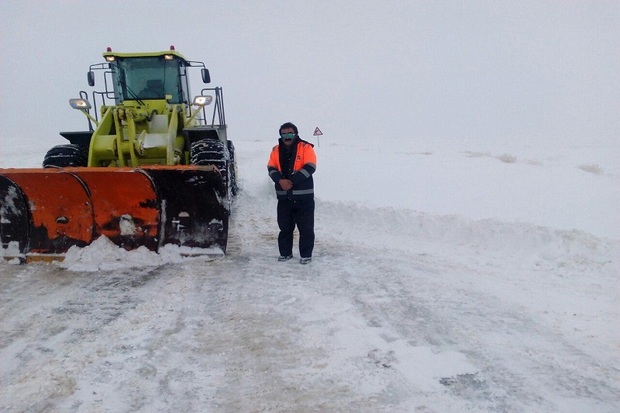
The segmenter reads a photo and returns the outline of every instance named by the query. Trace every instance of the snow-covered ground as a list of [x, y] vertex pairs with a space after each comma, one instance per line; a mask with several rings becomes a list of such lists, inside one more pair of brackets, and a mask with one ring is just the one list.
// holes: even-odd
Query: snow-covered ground
[[[294, 261], [277, 263], [275, 201], [265, 164], [274, 139], [236, 140], [241, 190], [235, 205], [227, 256], [222, 260], [181, 259], [172, 247], [160, 255], [144, 251], [125, 252], [101, 240], [89, 248], [73, 251], [62, 265], [38, 264], [23, 266], [0, 263], [0, 412], [343, 412], [580, 412], [613, 413], [620, 411], [620, 285], [620, 143], [512, 145], [415, 141], [411, 139], [339, 139], [326, 132], [318, 145], [316, 243], [314, 261], [305, 267]], [[37, 167], [49, 144], [4, 146], [0, 159], [1, 167]]]

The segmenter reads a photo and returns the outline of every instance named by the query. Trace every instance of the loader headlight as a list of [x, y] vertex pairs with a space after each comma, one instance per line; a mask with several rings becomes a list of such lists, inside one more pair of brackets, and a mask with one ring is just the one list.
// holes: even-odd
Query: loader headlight
[[76, 109], [85, 110], [89, 110], [91, 107], [90, 102], [89, 104], [88, 100], [79, 98], [74, 98], [76, 99], [70, 99], [69, 102], [72, 108]]
[[211, 96], [196, 96], [193, 101], [193, 105], [202, 107], [208, 105], [212, 103], [213, 97]]

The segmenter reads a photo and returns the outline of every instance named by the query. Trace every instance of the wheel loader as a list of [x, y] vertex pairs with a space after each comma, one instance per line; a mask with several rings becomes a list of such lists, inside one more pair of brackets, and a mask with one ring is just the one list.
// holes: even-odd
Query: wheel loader
[[52, 147], [44, 157], [42, 169], [0, 169], [0, 254], [6, 259], [17, 258], [23, 262], [37, 260], [61, 260], [71, 246], [84, 247], [103, 235], [125, 249], [143, 247], [156, 252], [164, 245], [171, 244], [225, 253], [228, 234], [228, 221], [234, 196], [237, 190], [234, 145], [227, 137], [222, 87], [203, 88], [197, 96], [190, 95], [191, 73], [198, 74], [203, 83], [210, 83], [210, 74], [204, 63], [187, 60], [172, 45], [169, 50], [144, 53], [118, 53], [109, 48], [103, 54], [104, 62], [91, 65], [87, 73], [87, 80], [92, 92], [80, 91], [79, 98], [69, 99], [70, 106], [86, 115], [89, 130], [60, 133], [69, 143]]

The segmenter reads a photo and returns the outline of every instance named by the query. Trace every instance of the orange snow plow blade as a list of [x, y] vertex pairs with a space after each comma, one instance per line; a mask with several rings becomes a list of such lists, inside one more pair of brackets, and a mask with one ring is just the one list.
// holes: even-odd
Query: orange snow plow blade
[[215, 168], [207, 166], [154, 166], [137, 168], [71, 168], [49, 169], [0, 169], [0, 239], [4, 258], [18, 258], [23, 261], [61, 259], [71, 246], [84, 247], [102, 235], [125, 249], [133, 249], [143, 246], [156, 252], [165, 243], [201, 248], [218, 247], [225, 251], [229, 210], [225, 204], [226, 192], [221, 175]]

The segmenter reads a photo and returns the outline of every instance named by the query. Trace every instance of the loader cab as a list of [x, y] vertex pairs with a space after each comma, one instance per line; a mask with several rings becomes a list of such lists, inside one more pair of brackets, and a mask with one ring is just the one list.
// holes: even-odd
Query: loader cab
[[189, 88], [187, 84], [186, 67], [184, 60], [172, 55], [163, 55], [161, 56], [129, 57], [114, 56], [106, 58], [114, 60], [109, 61], [112, 76], [115, 99], [117, 104], [130, 100], [166, 99], [170, 103], [187, 103], [189, 99]]
[[168, 103], [175, 104], [183, 103], [190, 104], [192, 100], [189, 85], [188, 67], [201, 66], [203, 82], [210, 83], [209, 72], [201, 62], [190, 62], [173, 49], [162, 52], [132, 54], [108, 52], [103, 55], [109, 65], [115, 102], [119, 104], [128, 101], [161, 100], [165, 99]]

